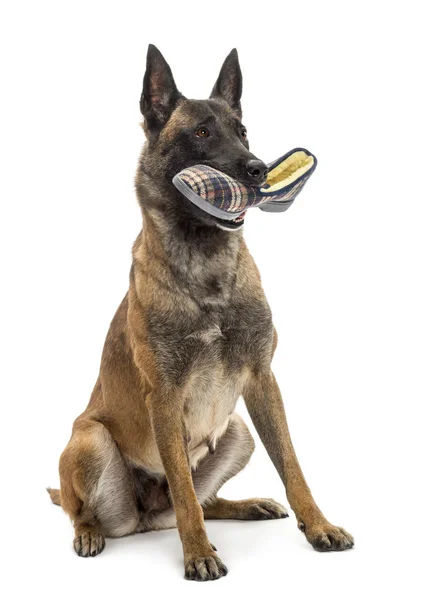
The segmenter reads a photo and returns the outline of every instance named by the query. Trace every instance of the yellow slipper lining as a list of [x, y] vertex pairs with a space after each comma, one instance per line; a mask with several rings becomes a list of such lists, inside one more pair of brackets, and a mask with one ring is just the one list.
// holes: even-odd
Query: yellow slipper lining
[[314, 162], [313, 156], [307, 154], [303, 151], [297, 151], [269, 172], [266, 183], [271, 187], [264, 188], [261, 190], [268, 193], [276, 191], [294, 182], [310, 169]]

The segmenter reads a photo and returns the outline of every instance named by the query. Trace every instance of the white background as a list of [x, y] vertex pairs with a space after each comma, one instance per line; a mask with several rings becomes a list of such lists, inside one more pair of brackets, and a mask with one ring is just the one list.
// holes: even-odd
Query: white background
[[[422, 2], [266, 2], [246, 3], [75, 2], [3, 2], [1, 12], [1, 265], [2, 423], [2, 579], [7, 598], [98, 598], [199, 597], [344, 598], [423, 598], [423, 538], [424, 534], [423, 435], [425, 308], [424, 275], [425, 244], [423, 42]], [[322, 555], [313, 551], [297, 528], [295, 518], [265, 523], [207, 522], [207, 529], [230, 573], [225, 579], [202, 585], [184, 580], [181, 548], [176, 530], [108, 541], [103, 555], [86, 561], [73, 554], [71, 524], [60, 508], [51, 505], [44, 486], [58, 486], [57, 460], [68, 440], [73, 419], [84, 409], [95, 381], [107, 327], [127, 287], [132, 245], [142, 222], [133, 189], [133, 179], [143, 138], [138, 107], [148, 42], [156, 43], [171, 65], [180, 90], [189, 97], [207, 97], [227, 53], [236, 45], [244, 75], [243, 109], [252, 151], [267, 163], [295, 146], [305, 146], [318, 156], [319, 168], [291, 209], [283, 215], [250, 211], [245, 228], [246, 239], [259, 267], [280, 338], [273, 366], [284, 396], [295, 447], [316, 500], [328, 518], [356, 535], [354, 551]], [[284, 490], [259, 441], [250, 465], [222, 491], [228, 497], [271, 496], [285, 503]], [[241, 400], [238, 410], [247, 417]]]

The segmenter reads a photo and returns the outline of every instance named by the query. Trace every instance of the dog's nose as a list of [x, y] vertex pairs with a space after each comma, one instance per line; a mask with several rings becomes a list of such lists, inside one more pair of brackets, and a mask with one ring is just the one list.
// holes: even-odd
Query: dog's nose
[[260, 160], [256, 159], [252, 159], [247, 162], [246, 167], [248, 173], [250, 177], [254, 183], [261, 183], [265, 182], [268, 174], [268, 169], [265, 163]]

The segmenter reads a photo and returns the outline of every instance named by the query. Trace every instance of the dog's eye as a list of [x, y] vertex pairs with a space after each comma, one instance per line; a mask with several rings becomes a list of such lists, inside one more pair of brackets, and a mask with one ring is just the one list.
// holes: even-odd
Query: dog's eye
[[247, 139], [247, 131], [244, 127], [244, 129], [242, 129], [241, 134], [243, 139]]
[[205, 138], [210, 136], [210, 134], [209, 130], [205, 127], [201, 127], [196, 131], [196, 135], [199, 137]]

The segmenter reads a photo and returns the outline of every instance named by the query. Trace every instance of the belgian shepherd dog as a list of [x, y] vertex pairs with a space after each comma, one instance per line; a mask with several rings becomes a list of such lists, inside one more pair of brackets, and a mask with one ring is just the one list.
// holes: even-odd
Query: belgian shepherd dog
[[268, 167], [249, 150], [247, 131], [241, 120], [242, 77], [236, 49], [227, 56], [208, 100], [185, 99], [176, 86], [169, 66], [156, 47], [150, 44], [140, 103], [146, 140], [136, 174], [136, 190], [144, 225], [134, 244], [129, 288], [113, 319], [104, 346], [99, 375], [86, 410], [74, 422], [71, 438], [60, 458], [60, 490], [49, 489], [52, 500], [68, 513], [75, 527], [74, 549], [81, 557], [96, 556], [105, 548], [105, 537], [118, 537], [139, 532], [177, 527], [183, 545], [185, 578], [203, 581], [217, 579], [228, 572], [207, 536], [204, 519], [232, 519], [253, 520], [287, 518], [288, 510], [272, 499], [227, 500], [216, 495], [222, 485], [247, 465], [255, 445], [247, 426], [234, 410], [238, 398], [242, 396], [257, 431], [286, 488], [288, 501], [296, 516], [299, 528], [316, 551], [344, 550], [353, 547], [353, 537], [343, 529], [329, 523], [316, 504], [303, 475], [290, 438], [282, 398], [270, 365], [278, 340], [256, 266], [243, 240], [243, 219], [225, 222], [204, 212], [188, 201], [172, 184], [172, 177], [184, 168], [203, 162], [248, 185], [264, 185]]

